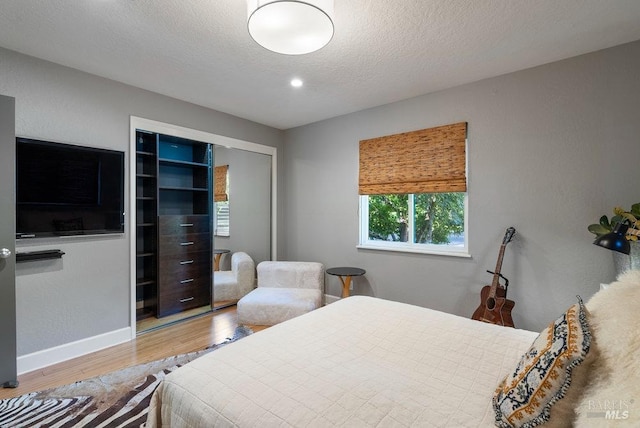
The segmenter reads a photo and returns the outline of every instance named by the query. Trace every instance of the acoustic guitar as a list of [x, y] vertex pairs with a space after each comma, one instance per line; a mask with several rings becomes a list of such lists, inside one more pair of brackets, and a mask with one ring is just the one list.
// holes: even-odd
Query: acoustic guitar
[[[515, 228], [509, 227], [506, 232], [501, 245], [495, 270], [494, 272], [486, 270], [493, 275], [492, 284], [484, 286], [481, 291], [481, 301], [479, 306], [472, 315], [472, 319], [503, 326], [514, 327], [511, 312], [515, 304], [513, 300], [507, 299], [507, 290], [509, 281], [500, 273], [506, 245], [512, 240], [516, 232]], [[505, 282], [504, 287], [500, 282], [501, 277]]]

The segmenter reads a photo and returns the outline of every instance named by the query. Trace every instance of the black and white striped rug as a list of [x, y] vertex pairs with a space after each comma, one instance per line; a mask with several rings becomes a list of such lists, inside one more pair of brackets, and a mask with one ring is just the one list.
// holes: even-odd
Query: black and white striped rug
[[110, 428], [123, 427], [140, 427], [146, 420], [148, 408], [152, 394], [165, 376], [182, 365], [202, 355], [250, 334], [251, 330], [239, 326], [233, 337], [220, 344], [214, 345], [202, 351], [179, 355], [150, 363], [128, 368], [106, 375], [43, 391], [26, 394], [18, 397], [0, 400], [0, 427], [5, 428], [48, 427], [55, 428], [82, 427], [106, 427]]

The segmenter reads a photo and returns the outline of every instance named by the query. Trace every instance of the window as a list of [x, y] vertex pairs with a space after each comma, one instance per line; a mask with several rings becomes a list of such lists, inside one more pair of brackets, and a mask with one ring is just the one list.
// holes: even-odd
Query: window
[[466, 236], [466, 193], [460, 192], [445, 193], [395, 194], [361, 196], [361, 247], [402, 251], [467, 255]]
[[230, 227], [229, 205], [229, 201], [222, 201], [220, 202], [215, 202], [215, 231], [214, 229], [215, 236], [230, 236]]
[[360, 248], [468, 256], [467, 233], [466, 152], [466, 123], [450, 125], [373, 139], [360, 142]]
[[215, 227], [214, 232], [215, 236], [230, 236], [230, 227], [229, 204], [228, 196], [229, 190], [228, 170], [230, 166], [226, 165], [221, 165], [214, 168], [214, 198], [215, 216], [214, 221]]

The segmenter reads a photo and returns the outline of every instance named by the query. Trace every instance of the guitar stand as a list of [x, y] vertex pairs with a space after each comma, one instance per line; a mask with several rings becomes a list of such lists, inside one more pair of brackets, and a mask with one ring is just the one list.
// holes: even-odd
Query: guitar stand
[[[498, 276], [504, 280], [504, 286], [503, 284], [504, 292], [505, 292], [504, 297], [506, 298], [508, 288], [509, 284], [509, 280], [504, 276], [500, 273], [498, 273]], [[495, 272], [488, 270], [487, 271], [487, 272], [493, 275], [495, 275]]]

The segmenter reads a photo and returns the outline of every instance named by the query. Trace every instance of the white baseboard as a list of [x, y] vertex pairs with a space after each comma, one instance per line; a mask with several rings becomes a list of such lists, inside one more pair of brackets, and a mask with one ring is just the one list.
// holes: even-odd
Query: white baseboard
[[327, 305], [335, 302], [341, 299], [340, 297], [332, 295], [325, 294], [324, 296], [325, 298], [325, 305]]
[[131, 327], [128, 327], [105, 333], [95, 336], [61, 345], [51, 348], [24, 355], [17, 358], [17, 369], [18, 375], [71, 359], [115, 345], [130, 341], [132, 337]]

